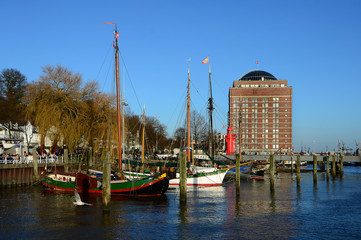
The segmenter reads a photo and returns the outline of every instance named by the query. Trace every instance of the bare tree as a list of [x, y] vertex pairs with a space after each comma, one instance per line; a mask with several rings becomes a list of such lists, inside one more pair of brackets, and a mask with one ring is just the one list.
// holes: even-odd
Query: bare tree
[[201, 114], [196, 111], [192, 111], [191, 116], [191, 134], [196, 145], [197, 145], [201, 142], [205, 141], [207, 139], [208, 135], [207, 128], [208, 130], [208, 125], [205, 120], [205, 119]]
[[181, 127], [179, 128], [177, 128], [174, 134], [174, 142], [175, 146], [180, 147], [186, 146], [185, 145], [186, 133], [186, 129]]
[[[55, 147], [60, 140], [72, 151], [81, 143], [86, 145], [90, 143], [92, 146], [95, 136], [99, 139], [104, 139], [109, 128], [109, 122], [113, 122], [114, 110], [112, 103], [112, 97], [99, 93], [96, 83], [92, 82], [83, 85], [81, 74], [75, 74], [71, 71], [61, 66], [47, 66], [43, 68], [43, 74], [40, 78], [40, 80], [29, 85], [26, 92], [25, 101], [27, 105], [26, 111], [28, 119], [32, 119], [35, 125], [39, 127], [39, 133], [43, 136], [51, 136]], [[111, 131], [112, 133], [117, 131]]]

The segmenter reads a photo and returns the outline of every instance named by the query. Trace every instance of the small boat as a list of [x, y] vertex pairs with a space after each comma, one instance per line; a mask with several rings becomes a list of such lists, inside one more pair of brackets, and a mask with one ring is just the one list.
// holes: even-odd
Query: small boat
[[[292, 167], [292, 163], [295, 169], [297, 164], [296, 160], [290, 160], [288, 161], [284, 161], [284, 166], [288, 168], [291, 168]], [[300, 163], [300, 167], [302, 168], [306, 168], [307, 166], [307, 161], [301, 161]]]
[[[242, 165], [244, 166], [240, 166], [240, 171], [241, 173], [245, 173], [245, 172], [247, 173], [251, 171], [251, 166], [247, 165]], [[236, 168], [234, 167], [235, 168], [231, 168], [228, 173], [229, 174], [236, 174]]]
[[[190, 175], [188, 175], [186, 179], [187, 181], [187, 185], [192, 186], [218, 186], [222, 185], [224, 178], [229, 170], [228, 167], [227, 169], [223, 169], [217, 170], [210, 172], [204, 172], [194, 173]], [[171, 179], [169, 181], [169, 185], [179, 185], [180, 181], [179, 175], [178, 174], [177, 178]]]
[[251, 180], [264, 180], [264, 175], [259, 175], [252, 173], [240, 173], [240, 179]]

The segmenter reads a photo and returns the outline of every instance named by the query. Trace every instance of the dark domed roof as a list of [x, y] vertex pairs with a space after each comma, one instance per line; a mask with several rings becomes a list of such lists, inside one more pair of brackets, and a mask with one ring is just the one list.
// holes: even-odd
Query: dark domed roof
[[265, 71], [257, 70], [252, 70], [247, 73], [240, 78], [239, 81], [257, 81], [274, 80], [278, 80], [273, 75]]

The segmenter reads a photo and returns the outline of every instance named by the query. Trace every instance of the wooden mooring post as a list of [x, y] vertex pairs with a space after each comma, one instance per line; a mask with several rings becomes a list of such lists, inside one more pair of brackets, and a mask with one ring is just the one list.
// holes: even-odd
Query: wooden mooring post
[[317, 184], [317, 169], [318, 168], [317, 161], [317, 156], [315, 155], [313, 155], [313, 180], [314, 184]]
[[340, 154], [340, 162], [339, 163], [340, 165], [339, 169], [340, 177], [343, 177], [343, 156], [344, 155]]
[[108, 151], [106, 154], [105, 160], [103, 163], [103, 185], [102, 198], [103, 208], [103, 212], [109, 212], [109, 205], [111, 198], [111, 186], [110, 182], [111, 174], [110, 157], [110, 153]]
[[270, 173], [270, 190], [273, 191], [274, 191], [275, 172], [275, 168], [274, 155], [270, 155], [270, 171], [269, 169]]
[[34, 168], [33, 181], [36, 183], [40, 182], [39, 181], [38, 164], [38, 156], [35, 148], [33, 148], [33, 170]]
[[236, 197], [239, 197], [240, 195], [240, 162], [241, 154], [238, 154], [236, 157]]
[[331, 168], [332, 172], [330, 173], [332, 173], [332, 177], [335, 178], [336, 176], [336, 157], [334, 154], [332, 157], [332, 170]]
[[68, 150], [66, 147], [64, 150], [64, 157], [63, 155], [64, 159], [64, 172], [67, 173], [68, 171], [69, 162], [68, 157]]
[[181, 156], [180, 163], [180, 185], [179, 183], [180, 191], [180, 202], [186, 202], [187, 198], [187, 178], [186, 180], [187, 174], [187, 170], [186, 163], [187, 165], [186, 158], [186, 154], [187, 153], [183, 152], [179, 155]]
[[328, 155], [326, 158], [326, 173], [327, 181], [329, 181], [329, 177], [330, 171], [329, 170], [330, 158]]
[[299, 173], [301, 173], [300, 168], [300, 155], [297, 155], [296, 166], [296, 176], [297, 186], [300, 186], [300, 178], [301, 174]]

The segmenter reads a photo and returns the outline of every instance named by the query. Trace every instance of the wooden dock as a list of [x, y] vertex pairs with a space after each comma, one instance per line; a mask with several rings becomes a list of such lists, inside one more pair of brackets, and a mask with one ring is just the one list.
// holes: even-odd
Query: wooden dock
[[[297, 160], [297, 156], [300, 156], [300, 161], [303, 162], [301, 161], [313, 162], [314, 160], [314, 156], [317, 158], [317, 162], [326, 162], [327, 160], [327, 155], [278, 155], [274, 155], [274, 159], [276, 162], [289, 161], [295, 161]], [[242, 155], [242, 161], [266, 161], [270, 159], [270, 155]], [[344, 162], [361, 163], [361, 156], [342, 156]], [[340, 161], [340, 156], [338, 155], [339, 156], [335, 156], [336, 160], [336, 162]], [[332, 155], [328, 157], [332, 158], [334, 156]]]

